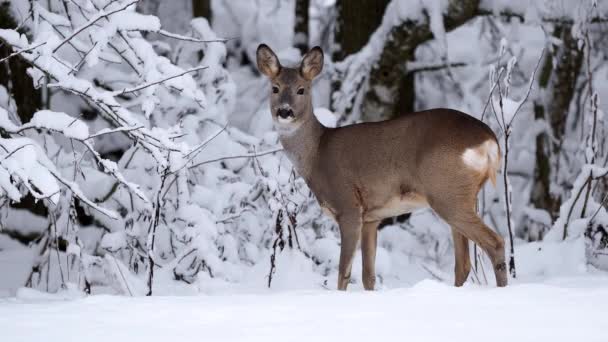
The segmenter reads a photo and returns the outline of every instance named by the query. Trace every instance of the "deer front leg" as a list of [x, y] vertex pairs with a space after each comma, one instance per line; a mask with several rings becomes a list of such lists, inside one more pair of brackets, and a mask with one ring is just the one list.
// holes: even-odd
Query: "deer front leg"
[[362, 227], [361, 215], [350, 214], [352, 215], [343, 216], [338, 219], [341, 237], [341, 245], [339, 265], [338, 284], [338, 290], [346, 290], [351, 276], [352, 262], [356, 248], [360, 238]]
[[363, 222], [361, 247], [362, 251], [363, 283], [365, 290], [374, 290], [376, 277], [375, 268], [375, 263], [377, 244], [377, 230], [379, 221], [372, 222]]

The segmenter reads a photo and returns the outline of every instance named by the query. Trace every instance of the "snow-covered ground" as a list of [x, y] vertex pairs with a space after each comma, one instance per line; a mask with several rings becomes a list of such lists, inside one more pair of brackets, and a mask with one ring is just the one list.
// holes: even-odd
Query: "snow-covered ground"
[[134, 298], [102, 295], [75, 299], [61, 299], [56, 295], [43, 294], [27, 289], [19, 291], [17, 298], [0, 300], [0, 329], [2, 341], [85, 341], [89, 342], [104, 341], [278, 341], [498, 341], [606, 341], [608, 306], [608, 276], [587, 276], [561, 278], [541, 283], [515, 284], [507, 288], [481, 287], [473, 285], [457, 288], [427, 279], [412, 287], [373, 292], [353, 291], [344, 293], [324, 290], [263, 293], [228, 293], [187, 297], [140, 297]]

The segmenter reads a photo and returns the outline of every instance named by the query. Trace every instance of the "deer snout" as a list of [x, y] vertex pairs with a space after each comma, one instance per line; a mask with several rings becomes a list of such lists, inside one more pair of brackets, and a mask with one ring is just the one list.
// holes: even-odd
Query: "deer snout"
[[277, 116], [282, 119], [286, 119], [294, 117], [294, 114], [292, 109], [290, 108], [286, 108], [282, 107], [284, 108], [279, 108], [277, 111]]

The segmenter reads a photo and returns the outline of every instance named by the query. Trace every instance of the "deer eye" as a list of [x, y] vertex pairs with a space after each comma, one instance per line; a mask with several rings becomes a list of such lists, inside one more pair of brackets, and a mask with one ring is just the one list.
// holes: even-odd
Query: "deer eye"
[[276, 94], [277, 93], [279, 92], [279, 88], [275, 86], [272, 87], [272, 92]]
[[303, 95], [304, 93], [304, 88], [300, 88], [297, 90], [297, 94], [299, 95]]

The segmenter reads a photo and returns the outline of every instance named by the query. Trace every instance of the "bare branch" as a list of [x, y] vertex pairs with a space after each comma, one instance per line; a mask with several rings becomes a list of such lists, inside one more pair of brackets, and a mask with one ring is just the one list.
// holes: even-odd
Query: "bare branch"
[[102, 214], [114, 220], [118, 219], [119, 217], [117, 213], [111, 210], [101, 207], [86, 197], [80, 190], [79, 186], [75, 183], [68, 180], [64, 178], [56, 171], [45, 167], [42, 163], [38, 162], [41, 165], [47, 169], [51, 174], [54, 178], [66, 187], [72, 192], [73, 196], [77, 198], [81, 201]]
[[121, 90], [110, 93], [114, 96], [117, 96], [125, 94], [139, 91], [154, 85], [162, 83], [167, 81], [184, 75], [188, 73], [195, 72], [201, 70], [207, 69], [209, 66], [198, 66], [200, 67], [195, 67], [184, 71], [178, 74], [170, 76], [160, 80], [152, 82], [148, 82], [132, 88], [128, 88]]
[[220, 38], [211, 40], [207, 40], [199, 39], [193, 37], [185, 36], [169, 32], [161, 29], [161, 30], [155, 32], [163, 36], [174, 39], [198, 43], [225, 43], [231, 40], [238, 39], [236, 38]]
[[283, 151], [283, 148], [278, 148], [274, 149], [257, 153], [254, 153], [243, 155], [230, 156], [213, 159], [204, 161], [188, 167], [189, 169], [193, 169], [201, 166], [207, 164], [215, 162], [233, 159], [248, 158], [256, 158], [258, 157]]
[[121, 132], [127, 132], [137, 130], [144, 128], [144, 126], [143, 125], [139, 125], [134, 127], [130, 127], [124, 126], [113, 129], [103, 129], [98, 132], [94, 134], [85, 139], [88, 140], [102, 136], [108, 134], [116, 133]]
[[531, 91], [536, 74], [544, 54], [545, 49], [543, 48], [539, 57], [531, 78], [529, 84], [525, 97], [520, 101], [518, 106], [515, 111], [508, 124], [510, 127], [512, 123], [519, 111], [523, 105], [527, 100], [531, 92]]
[[432, 71], [436, 71], [448, 68], [448, 69], [454, 67], [461, 67], [468, 66], [468, 64], [463, 62], [454, 62], [450, 63], [446, 63], [429, 65], [416, 66], [416, 64], [412, 62], [412, 67], [410, 68], [408, 63], [407, 73], [428, 72]]
[[52, 52], [56, 53], [58, 49], [71, 40], [77, 35], [94, 24], [98, 21], [111, 15], [120, 12], [137, 3], [140, 0], [134, 0], [126, 4], [121, 7], [107, 13], [101, 12], [96, 16], [92, 18], [85, 24], [75, 30], [71, 35], [67, 37], [54, 48]]
[[21, 49], [11, 54], [4, 58], [0, 59], [0, 63], [4, 62], [4, 61], [9, 59], [22, 53], [30, 51], [35, 49], [41, 46], [46, 44], [48, 42], [44, 42], [37, 44], [37, 45], [26, 48]]
[[[490, 102], [495, 89], [499, 81], [501, 76], [504, 71], [504, 68], [501, 68], [494, 84], [491, 89], [487, 100], [486, 103], [482, 112], [481, 119], [479, 120], [483, 121], [485, 113]], [[500, 123], [499, 121], [499, 125], [500, 127]]]

